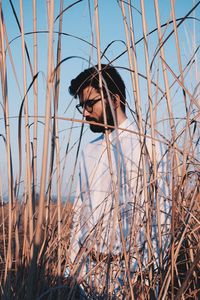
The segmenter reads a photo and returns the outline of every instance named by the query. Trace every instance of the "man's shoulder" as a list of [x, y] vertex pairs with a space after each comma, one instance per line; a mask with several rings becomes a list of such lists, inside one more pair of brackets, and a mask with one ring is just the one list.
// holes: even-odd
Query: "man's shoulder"
[[89, 144], [94, 145], [101, 143], [104, 138], [103, 134], [101, 134], [101, 135], [94, 139], [95, 140], [90, 141], [88, 145], [91, 145]]
[[119, 140], [123, 142], [124, 141], [126, 142], [130, 140], [131, 141], [137, 142], [139, 138], [138, 131], [138, 130], [134, 121], [130, 121], [129, 119], [126, 119], [123, 123], [119, 125], [119, 129], [118, 132], [119, 136]]
[[128, 134], [129, 133], [135, 134], [139, 131], [138, 130], [136, 126], [136, 123], [135, 122], [130, 120], [127, 118], [124, 122], [119, 125], [119, 129], [120, 133], [121, 131]]

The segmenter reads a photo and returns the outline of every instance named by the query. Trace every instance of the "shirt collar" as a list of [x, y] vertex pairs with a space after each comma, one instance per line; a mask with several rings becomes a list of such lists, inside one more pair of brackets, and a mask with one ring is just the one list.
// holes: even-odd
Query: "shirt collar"
[[[122, 130], [125, 129], [131, 129], [131, 125], [134, 124], [127, 118], [118, 126], [119, 127], [115, 129], [109, 134], [109, 138], [110, 142], [114, 142], [112, 141], [117, 140], [117, 137], [121, 137], [123, 134], [123, 137], [126, 133], [127, 135], [127, 131]], [[105, 139], [105, 134], [104, 136], [104, 141]]]

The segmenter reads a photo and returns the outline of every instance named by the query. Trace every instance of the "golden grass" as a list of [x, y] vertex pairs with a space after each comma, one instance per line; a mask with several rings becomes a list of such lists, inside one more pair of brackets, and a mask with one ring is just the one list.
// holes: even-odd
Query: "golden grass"
[[[14, 2], [8, 1], [20, 33], [22, 60], [21, 68], [22, 80], [18, 76], [11, 43], [4, 17], [2, 2], [0, 4], [0, 63], [1, 89], [4, 127], [0, 133], [6, 156], [6, 173], [1, 171], [1, 178], [6, 177], [8, 188], [8, 202], [4, 203], [1, 184], [0, 189], [1, 206], [0, 211], [0, 290], [1, 299], [77, 299], [80, 294], [80, 286], [84, 287], [88, 299], [199, 299], [200, 289], [200, 186], [199, 127], [200, 108], [199, 95], [199, 46], [190, 38], [194, 46], [185, 64], [180, 41], [179, 30], [186, 20], [193, 14], [192, 22], [196, 25], [195, 12], [198, 12], [200, 1], [195, 2], [193, 7], [181, 19], [176, 18], [175, 1], [171, 0], [171, 14], [167, 23], [161, 25], [161, 13], [158, 0], [154, 0], [154, 8], [156, 28], [148, 34], [148, 20], [145, 0], [140, 1], [141, 24], [136, 23], [133, 15], [134, 9], [131, 0], [118, 2], [124, 28], [124, 43], [126, 50], [109, 60], [118, 66], [118, 58], [127, 54], [128, 65], [118, 67], [129, 72], [131, 80], [131, 102], [126, 106], [138, 127], [138, 132], [131, 132], [139, 135], [141, 147], [146, 139], [147, 128], [152, 147], [151, 161], [142, 153], [143, 194], [145, 199], [145, 216], [147, 220], [145, 230], [148, 242], [148, 265], [138, 270], [132, 275], [128, 264], [135, 254], [137, 262], [141, 264], [139, 253], [127, 252], [124, 243], [122, 256], [99, 256], [90, 249], [81, 249], [80, 256], [87, 256], [96, 262], [89, 273], [81, 277], [80, 264], [71, 265], [69, 249], [73, 212], [70, 200], [80, 147], [81, 137], [76, 149], [76, 142], [72, 141], [73, 129], [65, 140], [66, 148], [64, 160], [61, 155], [62, 145], [60, 138], [60, 124], [63, 119], [68, 124], [88, 124], [83, 120], [78, 120], [72, 116], [66, 117], [59, 116], [61, 67], [71, 57], [62, 57], [62, 38], [69, 33], [63, 32], [63, 16], [70, 12], [70, 8], [76, 9], [83, 1], [77, 1], [64, 8], [64, 1], [60, 1], [59, 16], [55, 18], [54, 0], [47, 1], [48, 30], [44, 31], [48, 41], [48, 51], [46, 77], [46, 89], [45, 116], [40, 116], [39, 94], [38, 31], [36, 0], [32, 1], [33, 18], [32, 23], [33, 31], [28, 33], [24, 24], [25, 13], [22, 0], [20, 0], [18, 14]], [[170, 241], [166, 256], [160, 255], [157, 268], [153, 267], [155, 261], [151, 243], [151, 200], [148, 193], [147, 162], [151, 164], [151, 190], [156, 200], [155, 214], [158, 228], [158, 244], [162, 247], [162, 233], [160, 221], [160, 195], [156, 184], [159, 179], [156, 157], [155, 141], [159, 142], [164, 149], [163, 158], [168, 160], [167, 168], [163, 173], [169, 193], [165, 195], [172, 205], [171, 214]], [[19, 166], [16, 176], [12, 167], [17, 163], [12, 161], [13, 149], [11, 137], [11, 116], [9, 110], [13, 100], [9, 98], [9, 71], [12, 69], [18, 90], [23, 95], [18, 117], [18, 138]], [[87, 3], [90, 17], [94, 14], [95, 31], [91, 28], [93, 44], [75, 36], [82, 43], [90, 44], [96, 55], [100, 71], [102, 59], [107, 59], [109, 49], [115, 41], [111, 42], [104, 52], [101, 48], [101, 31], [99, 0], [94, 0], [94, 8], [89, 1]], [[60, 176], [67, 166], [71, 148], [77, 150], [74, 160], [69, 184]], [[179, 121], [173, 106], [175, 94], [179, 93], [185, 116]], [[170, 38], [174, 39], [174, 59], [178, 68], [174, 67], [167, 59], [167, 43]], [[145, 74], [140, 73], [140, 62], [137, 56], [137, 44], [142, 44], [144, 50]], [[39, 138], [38, 127], [42, 119], [44, 125], [42, 155], [38, 161]], [[155, 32], [157, 33], [156, 45], [154, 54], [150, 55], [149, 36]], [[29, 96], [32, 90], [34, 102], [33, 131], [30, 117]], [[55, 24], [58, 19], [59, 24], [56, 56], [54, 52], [54, 42]], [[33, 39], [33, 58], [29, 55], [31, 51], [25, 39], [29, 34]], [[69, 197], [63, 204], [62, 185], [68, 185]], [[114, 218], [117, 223], [119, 207], [116, 196], [114, 211]], [[136, 42], [137, 26], [141, 26], [142, 37]], [[73, 277], [65, 277], [67, 265], [71, 267]], [[18, 198], [21, 181], [24, 181], [22, 197]], [[52, 189], [56, 185], [56, 201], [52, 201]], [[125, 281], [120, 285], [116, 276], [117, 272]], [[146, 89], [146, 100], [142, 100], [141, 89]], [[82, 57], [82, 61], [92, 62], [93, 57]], [[108, 158], [110, 157], [109, 140], [106, 134]], [[115, 241], [113, 233], [110, 249], [111, 253]], [[112, 175], [112, 164], [109, 158], [109, 167]], [[113, 190], [116, 195], [116, 188], [113, 180]], [[21, 138], [24, 129], [25, 139]], [[103, 80], [100, 74], [100, 86]], [[145, 84], [141, 85], [141, 80], [145, 80]], [[188, 84], [188, 73], [191, 77]], [[173, 26], [169, 33], [169, 25]], [[165, 114], [159, 115], [166, 109]], [[116, 286], [121, 286], [117, 291]]]

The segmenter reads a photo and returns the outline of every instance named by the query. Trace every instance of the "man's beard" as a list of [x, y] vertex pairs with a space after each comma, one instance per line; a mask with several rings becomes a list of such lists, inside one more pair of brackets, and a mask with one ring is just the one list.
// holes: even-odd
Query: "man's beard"
[[[110, 108], [108, 104], [106, 107], [106, 108], [107, 125], [115, 126], [114, 125], [114, 121], [112, 113]], [[90, 124], [90, 129], [92, 132], [101, 133], [99, 132], [105, 133], [106, 128], [104, 127], [106, 126], [101, 126], [93, 124]], [[105, 122], [104, 123], [103, 111], [102, 114], [99, 119], [98, 121], [97, 119], [90, 117], [86, 117], [86, 121], [90, 121], [99, 123], [104, 124]]]

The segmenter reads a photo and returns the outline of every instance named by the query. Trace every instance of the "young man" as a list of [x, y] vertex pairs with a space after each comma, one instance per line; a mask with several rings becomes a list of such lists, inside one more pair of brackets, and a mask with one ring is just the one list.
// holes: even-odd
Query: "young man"
[[[122, 270], [118, 271], [118, 286], [123, 274], [127, 273], [127, 268], [137, 277], [144, 264], [148, 264], [152, 258], [149, 250], [152, 246], [148, 230], [150, 214], [145, 203], [144, 186], [149, 184], [152, 173], [150, 155], [145, 144], [141, 145], [136, 125], [128, 120], [125, 113], [126, 101], [125, 85], [120, 75], [113, 66], [101, 64], [101, 71], [95, 66], [85, 70], [72, 80], [69, 89], [70, 94], [79, 99], [79, 103], [76, 107], [90, 125], [90, 130], [102, 134], [86, 146], [81, 154], [78, 181], [77, 194], [74, 204], [74, 213], [70, 252], [72, 263], [72, 275], [77, 274], [86, 276], [92, 272], [92, 268], [96, 269], [102, 263], [107, 262], [107, 266], [118, 259], [118, 265], [123, 265]], [[143, 169], [141, 156], [142, 150], [145, 155], [146, 174], [147, 182], [144, 182]], [[101, 293], [101, 287], [106, 280], [98, 276], [99, 284], [97, 293]], [[123, 279], [123, 285], [130, 284], [130, 273], [129, 280]], [[149, 193], [149, 202], [153, 201], [152, 197]], [[112, 275], [116, 278], [116, 272]], [[150, 191], [149, 185], [146, 190]], [[154, 227], [154, 236], [156, 231]]]

